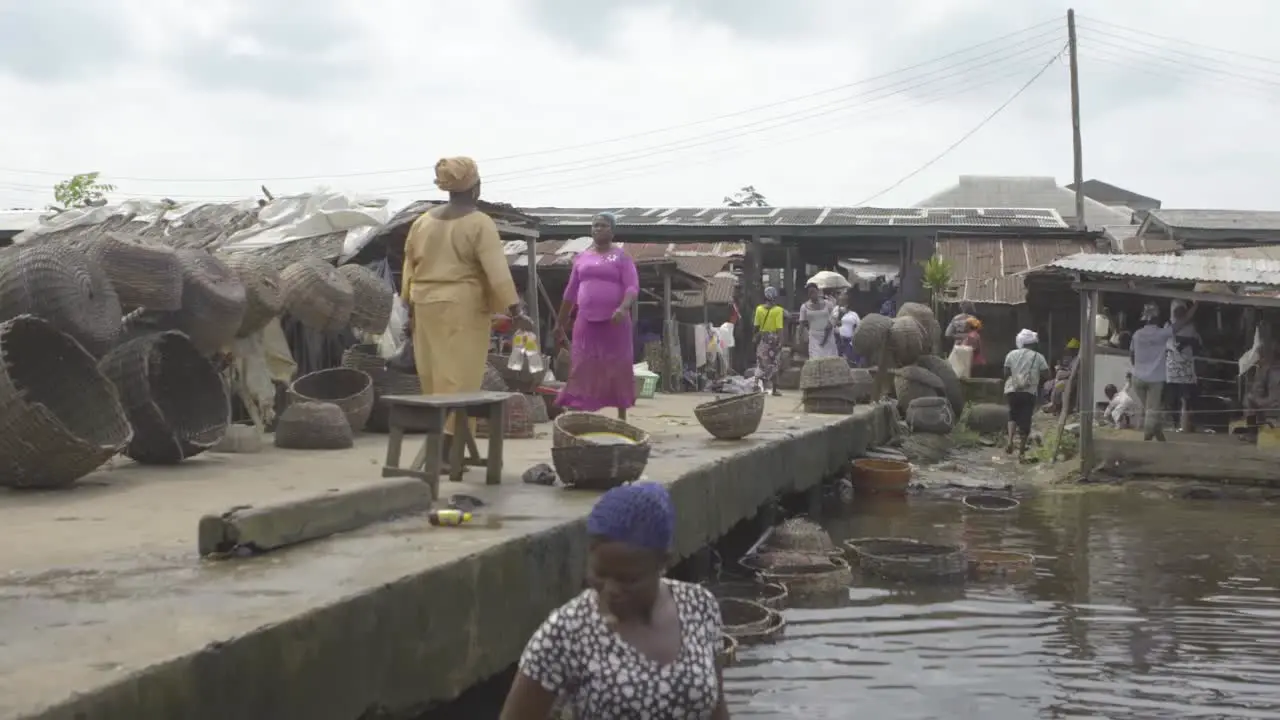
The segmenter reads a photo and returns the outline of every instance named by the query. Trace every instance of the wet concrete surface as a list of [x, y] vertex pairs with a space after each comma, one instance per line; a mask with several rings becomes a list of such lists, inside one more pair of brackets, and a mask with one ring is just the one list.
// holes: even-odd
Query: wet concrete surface
[[[0, 524], [11, 538], [0, 562], [0, 718], [183, 718], [189, 720], [265, 717], [352, 720], [376, 705], [400, 712], [449, 698], [510, 664], [537, 623], [581, 586], [585, 548], [581, 522], [597, 494], [520, 484], [520, 474], [532, 464], [549, 461], [549, 425], [534, 440], [508, 440], [503, 486], [487, 486], [476, 469], [460, 485], [442, 481], [442, 495], [462, 491], [486, 500], [492, 521], [461, 528], [431, 528], [421, 516], [394, 521], [264, 556], [227, 562], [200, 561], [195, 555], [198, 518], [240, 506], [286, 501], [376, 480], [384, 456], [385, 436], [363, 436], [352, 451], [265, 451], [259, 455], [205, 455], [177, 468], [145, 468], [122, 462], [95, 474], [67, 493], [0, 494]], [[889, 433], [885, 409], [862, 407], [851, 417], [803, 415], [792, 397], [772, 398], [760, 432], [738, 444], [712, 440], [698, 425], [690, 409], [707, 396], [661, 396], [634, 409], [632, 421], [654, 434], [655, 448], [646, 477], [670, 483], [679, 514], [677, 551], [689, 554], [746, 517], [777, 492], [802, 490], [839, 471], [850, 457]]]

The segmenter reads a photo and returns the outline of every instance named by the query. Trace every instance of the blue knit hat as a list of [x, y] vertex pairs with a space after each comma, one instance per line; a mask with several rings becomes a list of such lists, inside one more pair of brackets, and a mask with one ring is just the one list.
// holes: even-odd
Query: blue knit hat
[[674, 508], [669, 494], [665, 486], [651, 482], [643, 482], [616, 487], [606, 492], [593, 507], [587, 519], [587, 527], [589, 535], [659, 552], [668, 552], [674, 544], [675, 517]]

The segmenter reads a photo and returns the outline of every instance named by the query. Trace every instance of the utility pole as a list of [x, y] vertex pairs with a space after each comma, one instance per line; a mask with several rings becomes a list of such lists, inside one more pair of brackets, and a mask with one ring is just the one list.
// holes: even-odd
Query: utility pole
[[1075, 195], [1076, 230], [1086, 230], [1084, 214], [1084, 206], [1082, 152], [1082, 142], [1081, 138], [1078, 66], [1077, 56], [1078, 52], [1076, 28], [1074, 10], [1068, 8], [1067, 15], [1068, 43], [1073, 145], [1073, 168]]

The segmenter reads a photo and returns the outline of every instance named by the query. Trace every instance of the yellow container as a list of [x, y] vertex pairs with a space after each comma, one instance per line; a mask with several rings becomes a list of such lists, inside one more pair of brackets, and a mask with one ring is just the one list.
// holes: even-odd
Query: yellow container
[[1259, 449], [1280, 452], [1280, 428], [1264, 427], [1258, 429], [1257, 445]]

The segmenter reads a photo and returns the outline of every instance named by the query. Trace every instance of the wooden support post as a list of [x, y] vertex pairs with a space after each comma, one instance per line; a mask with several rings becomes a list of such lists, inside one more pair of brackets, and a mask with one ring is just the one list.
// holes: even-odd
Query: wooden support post
[[1094, 317], [1100, 307], [1101, 295], [1095, 290], [1081, 292], [1081, 345], [1077, 364], [1080, 368], [1079, 396], [1080, 418], [1080, 439], [1079, 448], [1082, 478], [1087, 480], [1096, 462], [1093, 433], [1093, 424], [1095, 408], [1094, 386], [1096, 355], [1096, 337]]
[[782, 292], [786, 298], [782, 306], [789, 312], [795, 311], [798, 307], [793, 304], [796, 297], [795, 290], [795, 272], [796, 248], [789, 246], [785, 246], [785, 263]]
[[663, 267], [661, 271], [663, 285], [662, 292], [662, 303], [663, 331], [662, 335], [664, 380], [665, 390], [669, 392], [678, 392], [682, 370], [682, 364], [673, 357], [673, 335], [676, 329], [672, 312], [672, 292], [671, 273], [669, 268]]

